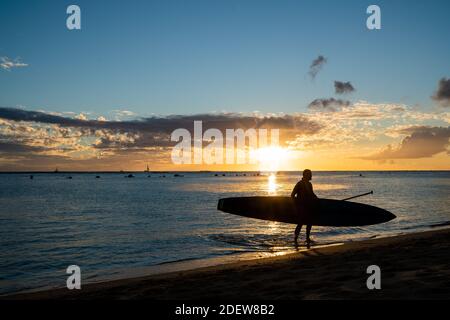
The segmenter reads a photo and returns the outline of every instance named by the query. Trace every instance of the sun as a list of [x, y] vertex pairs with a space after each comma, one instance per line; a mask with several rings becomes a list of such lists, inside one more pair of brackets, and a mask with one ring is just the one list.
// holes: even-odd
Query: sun
[[259, 171], [274, 172], [279, 171], [284, 169], [283, 167], [286, 163], [289, 157], [289, 152], [287, 149], [279, 147], [267, 147], [261, 148], [255, 150], [251, 156], [256, 160], [259, 165]]

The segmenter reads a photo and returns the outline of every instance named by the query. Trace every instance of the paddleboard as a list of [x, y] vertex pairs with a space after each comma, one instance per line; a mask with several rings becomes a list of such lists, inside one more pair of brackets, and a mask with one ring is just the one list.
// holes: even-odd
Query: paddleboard
[[365, 204], [349, 201], [329, 199], [319, 199], [313, 210], [308, 210], [292, 197], [274, 196], [267, 197], [261, 196], [254, 197], [244, 197], [224, 198], [219, 200], [218, 205], [218, 210], [228, 213], [246, 217], [287, 223], [294, 224], [309, 224], [317, 226], [331, 226], [338, 227], [361, 226], [377, 224], [387, 222], [397, 217], [390, 212], [381, 208]]

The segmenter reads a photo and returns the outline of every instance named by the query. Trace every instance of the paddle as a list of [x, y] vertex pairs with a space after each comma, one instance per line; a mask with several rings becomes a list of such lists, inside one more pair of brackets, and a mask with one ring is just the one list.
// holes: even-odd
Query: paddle
[[352, 199], [363, 196], [371, 194], [373, 194], [373, 191], [371, 191], [366, 193], [358, 195], [343, 199], [340, 201], [344, 201]]

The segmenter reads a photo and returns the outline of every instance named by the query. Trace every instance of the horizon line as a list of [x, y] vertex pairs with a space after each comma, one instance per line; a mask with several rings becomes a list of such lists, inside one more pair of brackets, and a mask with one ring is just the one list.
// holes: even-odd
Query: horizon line
[[[21, 171], [0, 171], [0, 174], [29, 173], [51, 173], [55, 174], [66, 173], [144, 173], [148, 174], [155, 173], [181, 173], [179, 172], [188, 173], [237, 173], [241, 172], [243, 173], [247, 172], [256, 173], [280, 173], [302, 172], [302, 170], [282, 170], [272, 171], [250, 170], [156, 170], [152, 171], [132, 170], [121, 170], [117, 171], [107, 170], [90, 171], [80, 170], [48, 171], [37, 170], [25, 170]], [[407, 169], [385, 170], [372, 170], [312, 170], [315, 172], [450, 172], [450, 169]]]

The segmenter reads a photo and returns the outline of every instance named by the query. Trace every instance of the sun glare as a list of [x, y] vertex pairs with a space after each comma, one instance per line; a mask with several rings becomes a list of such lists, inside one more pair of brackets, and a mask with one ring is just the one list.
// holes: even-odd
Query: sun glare
[[283, 170], [282, 166], [288, 159], [288, 150], [283, 148], [277, 147], [268, 147], [264, 148], [256, 149], [253, 155], [259, 165], [259, 171], [274, 172]]
[[276, 181], [276, 176], [274, 174], [270, 174], [272, 175], [268, 176], [268, 193], [272, 195], [277, 193], [276, 192], [278, 187], [278, 185]]

